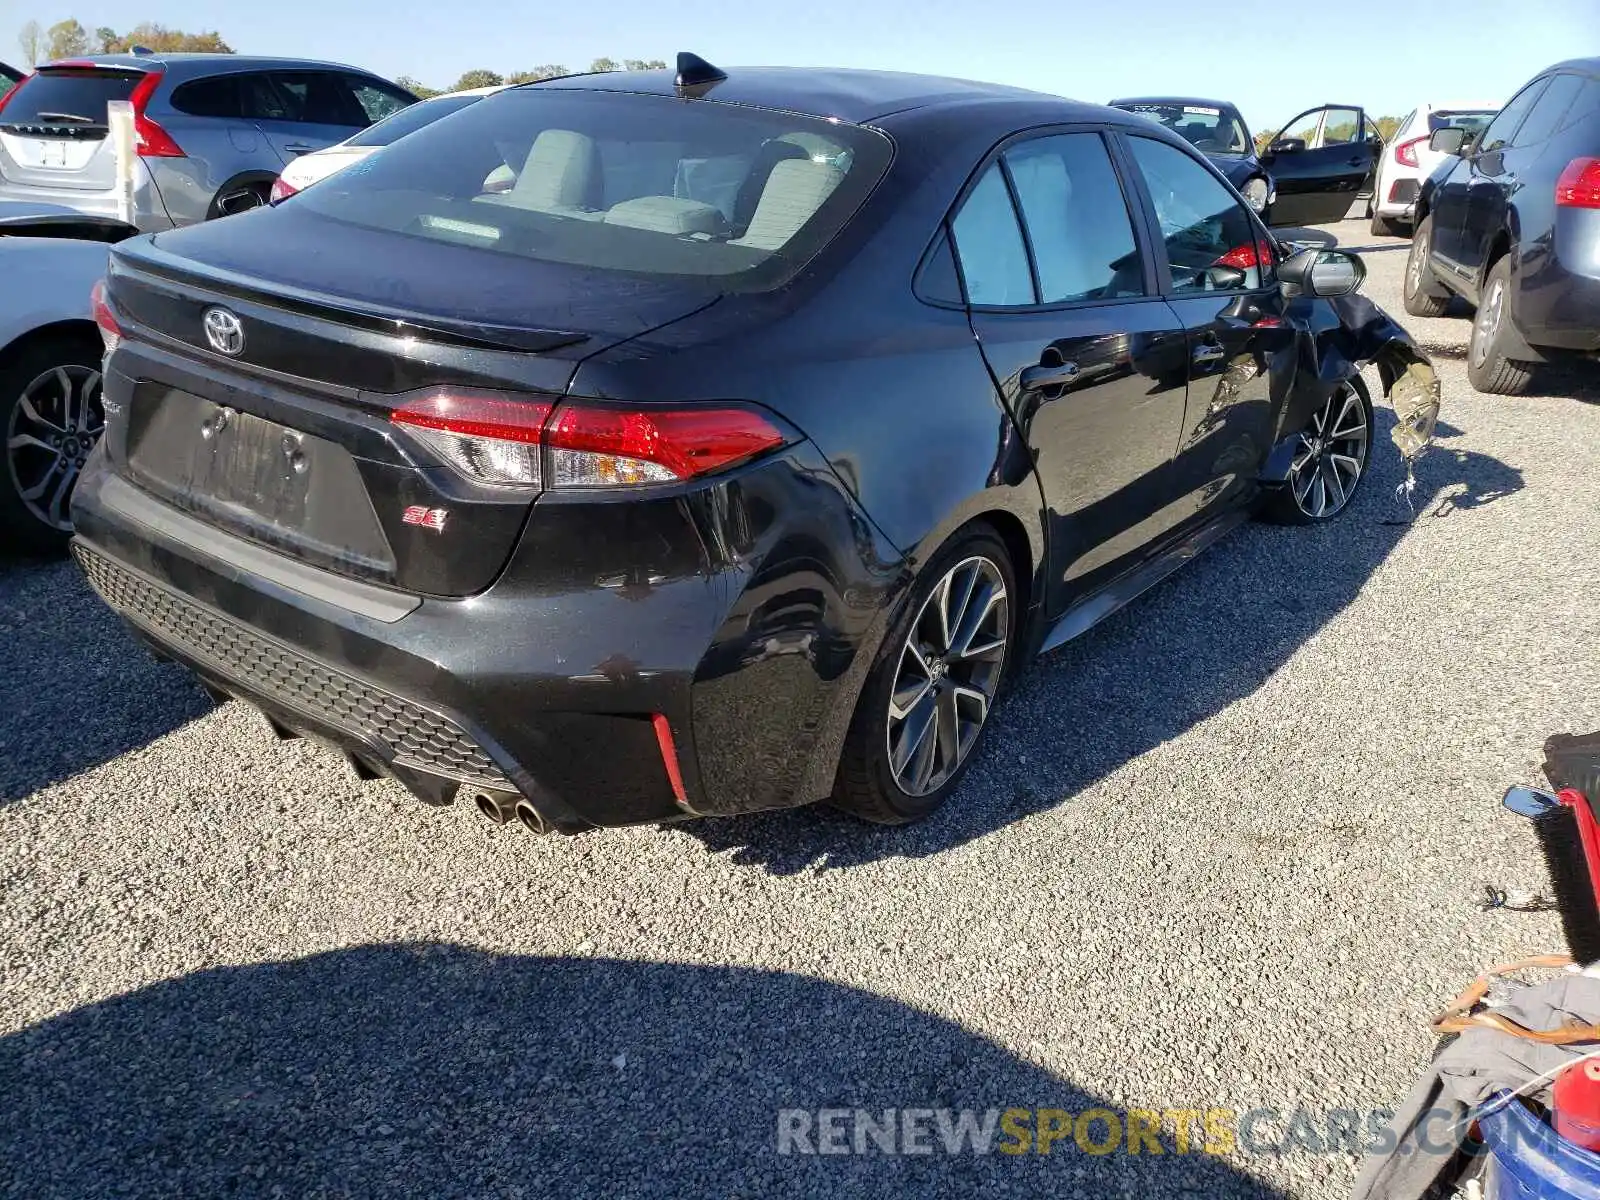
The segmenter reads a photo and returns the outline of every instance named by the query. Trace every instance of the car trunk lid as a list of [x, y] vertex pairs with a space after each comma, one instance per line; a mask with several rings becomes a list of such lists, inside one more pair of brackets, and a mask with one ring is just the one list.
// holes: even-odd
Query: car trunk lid
[[0, 180], [16, 185], [92, 191], [109, 191], [116, 183], [116, 163], [113, 145], [108, 136], [108, 103], [130, 99], [147, 72], [134, 68], [88, 64], [44, 66], [17, 86], [5, 99], [0, 111]]
[[[539, 489], [485, 485], [468, 480], [389, 418], [407, 399], [441, 389], [463, 395], [488, 395], [537, 408], [560, 399], [581, 359], [704, 307], [716, 296], [679, 287], [643, 287], [616, 274], [492, 256], [435, 262], [439, 248], [391, 233], [355, 229], [318, 242], [316, 255], [298, 256], [292, 204], [118, 247], [109, 283], [110, 302], [125, 334], [106, 381], [113, 404], [127, 391], [122, 435], [106, 439], [113, 461], [141, 488], [228, 531], [330, 570], [422, 594], [467, 595], [488, 587], [508, 559]], [[208, 316], [220, 311], [239, 344], [208, 338]], [[404, 258], [407, 283], [371, 266]], [[416, 293], [428, 279], [436, 284], [425, 299]]]

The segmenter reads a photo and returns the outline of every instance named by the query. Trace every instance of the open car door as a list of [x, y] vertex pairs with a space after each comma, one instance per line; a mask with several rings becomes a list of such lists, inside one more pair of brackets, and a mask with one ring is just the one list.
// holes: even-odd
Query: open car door
[[1307, 111], [1280, 129], [1260, 158], [1273, 176], [1277, 197], [1265, 215], [1272, 226], [1301, 226], [1333, 222], [1344, 218], [1363, 188], [1369, 185], [1383, 141], [1360, 107], [1344, 105], [1326, 105]]

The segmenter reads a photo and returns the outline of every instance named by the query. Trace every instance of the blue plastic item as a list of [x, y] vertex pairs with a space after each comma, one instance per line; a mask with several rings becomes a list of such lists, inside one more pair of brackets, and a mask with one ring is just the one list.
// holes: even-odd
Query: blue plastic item
[[1568, 1142], [1518, 1100], [1511, 1100], [1497, 1111], [1479, 1118], [1478, 1125], [1491, 1157], [1484, 1178], [1484, 1200], [1600, 1200], [1600, 1156]]

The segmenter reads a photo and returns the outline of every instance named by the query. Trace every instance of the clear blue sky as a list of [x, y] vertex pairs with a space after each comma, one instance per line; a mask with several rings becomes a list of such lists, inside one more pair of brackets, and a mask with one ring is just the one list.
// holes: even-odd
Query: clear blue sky
[[0, 0], [0, 58], [18, 58], [14, 30], [31, 17], [47, 26], [71, 15], [87, 27], [127, 28], [145, 19], [184, 29], [215, 28], [240, 52], [326, 57], [443, 88], [469, 68], [487, 67], [503, 73], [548, 62], [579, 69], [598, 56], [670, 60], [678, 49], [690, 49], [717, 63], [855, 66], [929, 72], [1004, 82], [1098, 102], [1122, 94], [1157, 91], [1216, 96], [1239, 104], [1252, 128], [1279, 125], [1304, 109], [1328, 100], [1363, 104], [1376, 115], [1402, 115], [1418, 100], [1501, 100], [1537, 70], [1564, 57], [1600, 54], [1600, 0], [1448, 0], [1428, 15], [1429, 6], [1404, 0], [1210, 0], [1074, 3], [1069, 0], [786, 0], [704, 0], [675, 4], [649, 0], [584, 0], [574, 3], [463, 0]]

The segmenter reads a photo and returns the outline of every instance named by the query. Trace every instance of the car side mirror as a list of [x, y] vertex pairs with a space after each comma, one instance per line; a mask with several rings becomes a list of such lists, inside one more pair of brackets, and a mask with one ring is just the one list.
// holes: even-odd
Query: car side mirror
[[1267, 153], [1273, 155], [1303, 152], [1306, 148], [1306, 141], [1302, 138], [1291, 137], [1275, 139], [1269, 144]]
[[1367, 274], [1364, 262], [1356, 255], [1338, 250], [1312, 248], [1298, 251], [1277, 267], [1278, 279], [1286, 297], [1306, 296], [1324, 298], [1340, 296], [1357, 291]]
[[1458, 127], [1446, 127], [1434, 131], [1430, 136], [1428, 145], [1431, 150], [1457, 156], [1461, 155], [1470, 138], [1469, 131]]

